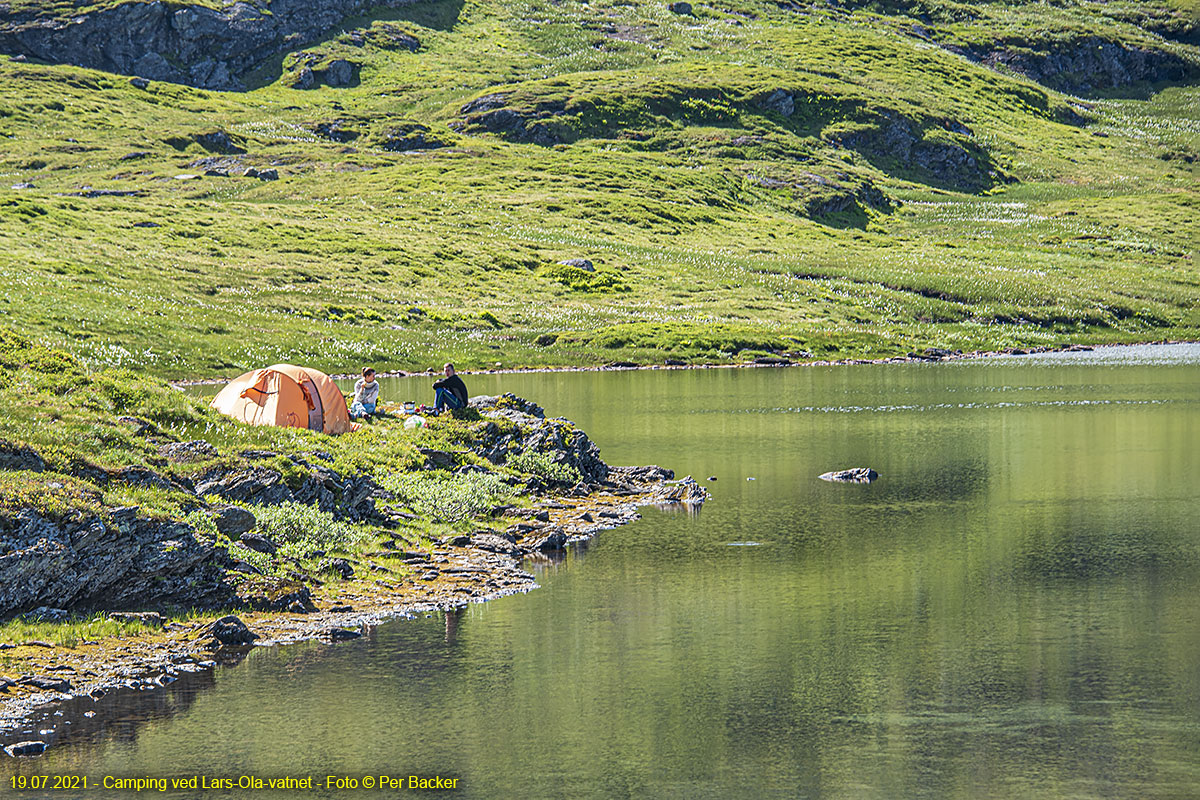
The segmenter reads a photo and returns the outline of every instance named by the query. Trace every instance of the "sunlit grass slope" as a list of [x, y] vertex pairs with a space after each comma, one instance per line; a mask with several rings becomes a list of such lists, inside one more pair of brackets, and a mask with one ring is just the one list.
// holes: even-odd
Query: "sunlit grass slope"
[[[1144, 85], [1078, 99], [939, 47], [929, 37], [967, 47], [987, 36], [1067, 40], [1092, 18], [1093, 33], [1200, 64], [1184, 5], [1096, 4], [976, 5], [969, 20], [955, 3], [838, 8], [756, 2], [696, 4], [694, 16], [671, 14], [662, 3], [618, 0], [507, 3], [443, 0], [347, 22], [344, 30], [263, 67], [253, 92], [219, 93], [157, 82], [141, 90], [120, 75], [0, 59], [0, 320], [97, 367], [125, 366], [167, 377], [227, 376], [264, 363], [293, 360], [332, 370], [425, 367], [451, 357], [467, 367], [640, 361], [740, 361], [768, 352], [853, 357], [898, 354], [924, 345], [976, 349], [1058, 343], [1196, 337], [1200, 278], [1196, 268], [1200, 87]], [[357, 87], [289, 88], [303, 59], [349, 59], [360, 67]], [[557, 264], [576, 257], [593, 261], [595, 273]], [[246, 176], [247, 168], [276, 171], [277, 181]], [[402, 35], [419, 39], [418, 50], [391, 46]]]

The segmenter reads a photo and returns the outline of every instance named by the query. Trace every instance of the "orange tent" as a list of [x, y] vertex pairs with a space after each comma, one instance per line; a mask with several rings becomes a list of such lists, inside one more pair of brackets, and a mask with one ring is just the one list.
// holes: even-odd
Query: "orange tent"
[[334, 382], [321, 371], [284, 364], [278, 364], [243, 374], [229, 383], [211, 402], [211, 406], [220, 412], [246, 424], [306, 428], [331, 434], [340, 434], [351, 430], [352, 426], [344, 397]]

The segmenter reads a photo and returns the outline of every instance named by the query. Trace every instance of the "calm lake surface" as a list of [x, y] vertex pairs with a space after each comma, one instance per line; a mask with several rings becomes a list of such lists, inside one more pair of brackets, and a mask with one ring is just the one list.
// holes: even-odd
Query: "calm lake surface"
[[[930, 365], [467, 376], [472, 394], [513, 391], [581, 424], [613, 464], [658, 463], [707, 482], [714, 496], [697, 516], [646, 510], [641, 522], [602, 534], [557, 565], [536, 567], [541, 590], [471, 607], [462, 615], [393, 622], [352, 643], [256, 650], [241, 664], [103, 708], [97, 718], [57, 717], [69, 734], [43, 758], [0, 766], [26, 775], [276, 777], [453, 775], [466, 798], [1200, 798], [1200, 346], [1156, 346]], [[882, 477], [868, 486], [832, 485], [816, 479], [825, 470], [873, 466]], [[430, 400], [429, 380], [384, 382], [383, 398]], [[267, 792], [185, 790], [159, 797], [243, 796]], [[316, 788], [300, 796], [341, 797], [348, 793]], [[62, 792], [22, 792], [19, 797], [64, 797]], [[350, 796], [395, 796], [404, 792], [373, 790]]]

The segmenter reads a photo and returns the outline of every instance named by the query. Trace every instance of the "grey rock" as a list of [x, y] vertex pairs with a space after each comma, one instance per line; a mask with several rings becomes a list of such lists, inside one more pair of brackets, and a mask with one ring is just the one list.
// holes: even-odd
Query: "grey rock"
[[253, 532], [247, 532], [240, 535], [239, 540], [242, 545], [253, 551], [269, 555], [274, 555], [278, 550], [278, 545], [268, 537], [262, 534]]
[[34, 184], [30, 182], [18, 182], [20, 183], [13, 184], [11, 188], [14, 190], [24, 190], [36, 188]]
[[5, 550], [0, 556], [0, 616], [25, 608], [47, 605], [62, 608], [106, 606], [115, 607], [161, 602], [195, 606], [226, 600], [231, 594], [224, 582], [225, 554], [197, 536], [191, 527], [183, 523], [140, 518], [134, 508], [113, 508], [106, 519], [84, 516], [53, 520], [27, 508], [0, 520]]
[[139, 76], [131, 79], [131, 84], [140, 89], [147, 89], [151, 79], [163, 81], [171, 81], [182, 77], [182, 73], [168, 62], [159, 52], [148, 52], [132, 62], [131, 71]]
[[257, 521], [253, 513], [241, 507], [230, 505], [215, 507], [216, 515], [214, 521], [219, 532], [229, 538], [234, 539], [239, 538], [245, 533], [256, 527]]
[[315, 75], [312, 69], [307, 66], [302, 66], [295, 74], [291, 80], [290, 84], [292, 88], [300, 90], [309, 90], [317, 87], [317, 81]]
[[491, 552], [514, 556], [520, 555], [521, 550], [512, 543], [506, 539], [496, 535], [487, 533], [480, 533], [472, 536], [471, 543], [475, 548], [486, 551]]
[[238, 600], [256, 610], [263, 611], [286, 611], [294, 613], [307, 613], [316, 610], [309, 588], [297, 580], [272, 576], [264, 576], [241, 584], [238, 588]]
[[226, 131], [219, 129], [195, 136], [195, 141], [207, 151], [225, 154], [240, 154], [246, 151], [237, 145]]
[[824, 473], [819, 476], [820, 479], [831, 482], [856, 483], [869, 483], [875, 480], [879, 475], [871, 468], [860, 467], [837, 471]]
[[252, 645], [254, 641], [260, 637], [254, 633], [237, 617], [233, 615], [228, 615], [218, 619], [200, 631], [196, 638], [206, 640], [212, 647], [223, 646], [245, 646]]
[[141, 466], [130, 466], [121, 468], [111, 473], [110, 480], [117, 482], [124, 483], [132, 486], [149, 487], [166, 490], [171, 490], [177, 488], [176, 484], [148, 468]]
[[1096, 90], [1117, 88], [1141, 81], [1157, 82], [1190, 80], [1200, 74], [1200, 64], [1178, 52], [1113, 41], [1097, 35], [1083, 35], [1072, 38], [1011, 42], [999, 41], [976, 45], [961, 52], [968, 57], [992, 67], [1003, 67], [1018, 72], [1047, 87], [1069, 94], [1086, 94]]
[[[202, 440], [195, 440], [183, 442], [173, 442], [159, 447], [159, 453], [168, 460], [177, 463], [190, 463], [217, 457], [219, 453], [214, 446]], [[156, 223], [138, 223], [139, 227], [151, 225], [158, 227]]]
[[[495, 397], [479, 396], [471, 399], [469, 406], [487, 418], [508, 420], [517, 423], [518, 433], [501, 436], [497, 429], [486, 430], [471, 446], [472, 451], [495, 464], [504, 464], [510, 452], [539, 452], [549, 454], [553, 460], [576, 469], [587, 483], [602, 482], [608, 478], [609, 467], [600, 457], [599, 449], [586, 434], [564, 419], [546, 419], [543, 411], [539, 406], [509, 393]], [[541, 480], [531, 477], [530, 489], [534, 491]]]
[[704, 488], [690, 476], [686, 476], [677, 482], [667, 483], [654, 494], [653, 502], [657, 504], [672, 504], [697, 505], [701, 504], [710, 497], [708, 491]]
[[609, 476], [613, 481], [619, 481], [627, 484], [632, 483], [649, 484], [673, 480], [675, 476], [673, 470], [653, 465], [644, 466], [622, 466], [610, 467]]
[[[69, 20], [35, 12], [9, 22], [0, 33], [0, 51], [25, 54], [56, 63], [68, 63], [124, 74], [135, 74], [155, 80], [185, 82], [205, 89], [240, 90], [245, 88], [239, 76], [274, 55], [300, 42], [320, 40], [346, 18], [359, 15], [379, 4], [373, 0], [313, 0], [309, 2], [272, 2], [268, 14], [248, 2], [234, 2], [219, 9], [154, 1], [142, 3], [123, 3], [98, 7], [83, 7]], [[377, 23], [360, 37], [394, 49], [416, 49], [420, 42], [391, 25]], [[403, 0], [384, 0], [383, 6], [393, 7], [405, 4]]]
[[198, 495], [214, 494], [227, 500], [255, 505], [276, 505], [293, 499], [292, 491], [284, 484], [281, 473], [264, 467], [232, 468], [221, 466], [208, 470], [195, 479], [195, 489]]
[[29, 621], [40, 622], [55, 622], [63, 620], [69, 616], [70, 612], [64, 609], [45, 606], [40, 606], [34, 610], [21, 615], [21, 619]]
[[394, 152], [403, 152], [434, 149], [445, 147], [447, 143], [437, 136], [433, 134], [427, 126], [417, 123], [406, 123], [385, 128], [375, 142], [382, 149]]
[[333, 641], [345, 641], [360, 638], [362, 635], [360, 631], [338, 628], [337, 627], [328, 629], [326, 636]]
[[783, 89], [776, 89], [759, 99], [759, 106], [765, 110], [774, 112], [786, 117], [790, 117], [795, 111], [794, 97], [791, 93]]
[[548, 552], [561, 550], [566, 547], [568, 540], [567, 535], [561, 530], [556, 529], [533, 540], [528, 545], [531, 549], [544, 552]]
[[69, 692], [72, 687], [70, 682], [61, 678], [46, 676], [34, 676], [20, 679], [20, 684], [46, 691], [51, 691], [63, 693]]
[[595, 271], [593, 263], [589, 260], [585, 259], [566, 259], [568, 260], [559, 261], [558, 264], [577, 268], [590, 272], [594, 272]]
[[445, 451], [428, 448], [419, 448], [418, 450], [426, 459], [424, 466], [425, 469], [451, 469], [455, 467], [457, 460], [454, 454]]
[[334, 511], [335, 515], [341, 518], [356, 522], [363, 522], [379, 518], [375, 503], [376, 496], [384, 494], [378, 484], [365, 475], [358, 475], [345, 479], [343, 486], [341, 500]]
[[39, 755], [45, 751], [47, 746], [44, 741], [36, 740], [29, 740], [15, 743], [4, 747], [4, 751], [11, 757], [27, 757]]
[[350, 86], [356, 83], [358, 66], [344, 59], [335, 59], [326, 66], [323, 77], [325, 82], [328, 86], [337, 88]]
[[485, 95], [468, 102], [461, 107], [460, 112], [463, 114], [477, 114], [495, 110], [503, 107], [506, 103], [508, 98], [511, 93], [504, 92]]

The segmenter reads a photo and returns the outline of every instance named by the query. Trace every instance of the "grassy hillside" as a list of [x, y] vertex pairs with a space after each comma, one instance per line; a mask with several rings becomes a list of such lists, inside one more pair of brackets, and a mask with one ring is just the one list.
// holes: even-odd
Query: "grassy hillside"
[[[1195, 264], [1200, 143], [1200, 66], [1195, 3], [960, 4], [944, 2], [813, 5], [734, 0], [673, 14], [659, 1], [441, 0], [346, 22], [343, 29], [262, 66], [249, 93], [221, 93], [55, 65], [0, 59], [0, 322], [77, 355], [88, 368], [120, 366], [171, 378], [230, 375], [267, 363], [289, 360], [331, 370], [426, 367], [450, 358], [467, 367], [663, 360], [740, 361], [768, 352], [852, 357], [896, 354], [927, 345], [972, 349], [1053, 343], [1195, 338], [1200, 327], [1200, 275]], [[335, 89], [320, 81], [337, 58], [354, 64], [356, 85]], [[1085, 97], [1062, 94], [1013, 70], [1065, 87], [1092, 86]], [[557, 263], [578, 257], [594, 262], [594, 273]], [[1131, 80], [1111, 86], [1117, 67]]]

